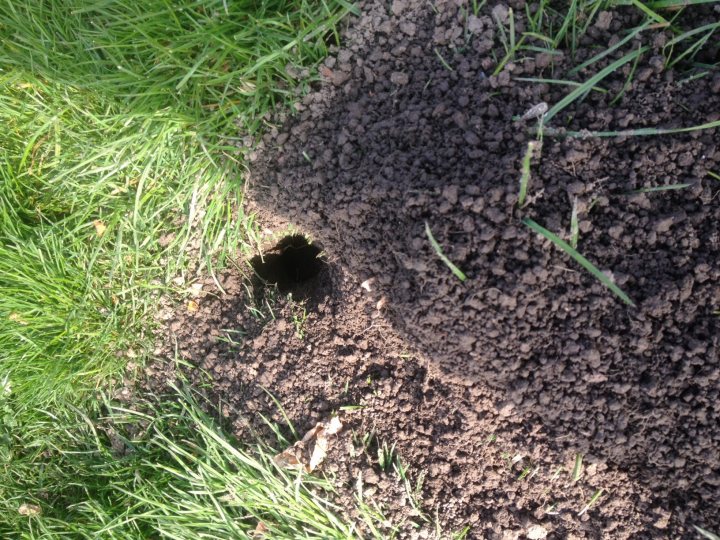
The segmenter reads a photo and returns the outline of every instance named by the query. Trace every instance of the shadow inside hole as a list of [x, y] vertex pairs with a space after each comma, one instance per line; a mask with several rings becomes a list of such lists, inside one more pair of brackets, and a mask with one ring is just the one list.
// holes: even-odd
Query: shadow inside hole
[[262, 284], [275, 284], [282, 295], [291, 293], [296, 300], [307, 300], [316, 297], [324, 287], [323, 270], [328, 265], [321, 256], [322, 248], [310, 242], [301, 234], [287, 236], [281, 239], [276, 246], [262, 254], [252, 258], [250, 262], [256, 276]]

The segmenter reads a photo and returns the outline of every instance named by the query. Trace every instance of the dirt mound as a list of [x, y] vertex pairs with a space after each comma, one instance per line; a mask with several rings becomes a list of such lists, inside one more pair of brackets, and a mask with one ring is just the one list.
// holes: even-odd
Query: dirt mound
[[[327, 293], [302, 314], [288, 302], [286, 315], [266, 324], [247, 322], [243, 289], [203, 307], [201, 328], [220, 336], [220, 329], [243, 324], [246, 339], [234, 349], [197, 331], [185, 332], [185, 355], [212, 371], [220, 391], [238, 411], [268, 410], [259, 383], [275, 391], [293, 419], [305, 427], [353, 400], [364, 405], [353, 426], [377, 431], [388, 440], [398, 440], [401, 454], [426, 473], [422, 493], [450, 525], [473, 524], [472, 538], [527, 534], [529, 526], [545, 526], [551, 537], [626, 538], [691, 535], [693, 524], [720, 529], [714, 505], [720, 498], [720, 316], [720, 232], [720, 183], [706, 173], [720, 170], [718, 129], [655, 137], [544, 137], [540, 157], [533, 161], [529, 205], [517, 208], [521, 161], [534, 123], [517, 119], [537, 103], [557, 104], [572, 87], [522, 78], [569, 79], [568, 71], [619, 39], [640, 20], [633, 10], [604, 13], [575, 50], [556, 56], [542, 53], [490, 75], [503, 53], [494, 19], [484, 11], [475, 16], [457, 3], [396, 0], [390, 5], [367, 2], [345, 33], [345, 44], [320, 70], [325, 81], [297, 105], [297, 114], [267, 134], [252, 171], [250, 204], [268, 223], [291, 222], [322, 243], [328, 258]], [[720, 118], [720, 75], [688, 78], [666, 67], [660, 52], [668, 37], [654, 30], [592, 66], [593, 74], [642, 42], [648, 47], [635, 67], [628, 65], [553, 120], [552, 126], [570, 130], [616, 131], [632, 128], [693, 126]], [[569, 239], [574, 207], [578, 218], [578, 248], [632, 298], [637, 307], [629, 307], [568, 258], [521, 223], [526, 216]], [[540, 482], [517, 482], [512, 468], [549, 471], [579, 452], [593, 468], [585, 484], [560, 484], [548, 473]], [[425, 232], [426, 223], [446, 254], [469, 278], [461, 283], [437, 257]], [[577, 515], [596, 487], [611, 493], [600, 506]], [[717, 19], [712, 7], [692, 9], [693, 27]], [[501, 449], [487, 443], [491, 435], [504, 442]], [[523, 457], [507, 466], [504, 454]]]

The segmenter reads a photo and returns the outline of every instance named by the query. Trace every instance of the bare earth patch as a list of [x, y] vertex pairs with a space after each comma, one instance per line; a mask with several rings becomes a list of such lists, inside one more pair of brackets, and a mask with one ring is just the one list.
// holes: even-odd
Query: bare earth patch
[[[542, 53], [491, 76], [498, 29], [489, 15], [468, 18], [456, 4], [395, 0], [390, 7], [369, 1], [344, 33], [344, 46], [320, 69], [324, 81], [297, 105], [298, 115], [278, 120], [254, 158], [248, 206], [274, 234], [264, 247], [277, 258], [295, 241], [276, 247], [289, 224], [317, 241], [325, 261], [310, 273], [303, 257], [292, 257], [274, 289], [255, 278], [248, 260], [221, 278], [224, 295], [209, 280], [194, 310], [175, 314], [159, 356], [179, 355], [211, 374], [213, 391], [226, 402], [223, 414], [237, 434], [265, 430], [260, 414], [284, 420], [265, 389], [275, 395], [300, 434], [339, 412], [344, 426], [321, 469], [337, 476], [340, 503], [358, 496], [381, 505], [387, 518], [403, 524], [399, 537], [431, 537], [436, 519], [450, 532], [471, 525], [467, 538], [623, 538], [693, 537], [695, 524], [714, 531], [720, 527], [715, 506], [720, 497], [719, 337], [720, 183], [706, 173], [720, 170], [718, 129], [669, 136], [605, 138], [544, 137], [541, 155], [533, 160], [527, 205], [517, 208], [519, 174], [533, 122], [515, 120], [540, 102], [555, 104], [569, 92], [566, 86], [516, 80], [520, 78], [566, 78], [567, 71], [616, 41], [639, 22], [634, 10], [602, 15], [574, 53], [555, 58]], [[573, 130], [614, 131], [640, 127], [686, 127], [719, 119], [720, 75], [682, 83], [660, 58], [661, 38], [638, 61], [631, 84], [612, 107], [610, 103], [626, 85], [628, 72], [615, 73], [601, 83], [607, 93], [593, 92], [554, 119], [553, 126]], [[570, 241], [574, 206], [577, 219], [577, 247], [634, 300], [635, 308], [627, 306], [560, 251], [521, 223], [527, 216]], [[426, 233], [425, 222], [445, 254], [468, 278], [462, 282], [439, 258]], [[714, 20], [712, 8], [696, 7], [693, 26]], [[381, 457], [396, 443], [390, 467]], [[679, 189], [654, 189], [675, 184], [689, 184]]]

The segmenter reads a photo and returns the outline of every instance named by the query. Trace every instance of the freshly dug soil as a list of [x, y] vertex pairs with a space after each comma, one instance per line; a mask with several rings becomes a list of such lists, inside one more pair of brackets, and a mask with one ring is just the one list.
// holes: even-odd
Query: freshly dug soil
[[[568, 71], [623, 37], [641, 18], [631, 9], [599, 14], [577, 50], [554, 56], [540, 53], [492, 74], [504, 52], [492, 10], [501, 21], [507, 10], [492, 3], [474, 17], [468, 7], [451, 1], [394, 0], [391, 4], [367, 1], [343, 34], [343, 46], [324, 62], [316, 91], [298, 101], [295, 115], [277, 118], [253, 158], [248, 205], [275, 236], [263, 247], [271, 247], [290, 223], [319, 243], [328, 261], [314, 279], [286, 288], [273, 304], [274, 287], [242, 286], [252, 273], [248, 265], [221, 278], [225, 294], [205, 294], [196, 313], [183, 313], [170, 325], [182, 356], [211, 373], [215, 391], [229, 404], [224, 412], [238, 433], [261, 428], [256, 412], [282, 418], [261, 387], [272, 391], [300, 432], [345, 406], [358, 406], [342, 412], [347, 429], [328, 459], [326, 470], [336, 474], [346, 502], [358, 492], [358, 472], [389, 519], [408, 518], [399, 537], [429, 537], [431, 530], [392, 476], [378, 468], [376, 444], [397, 442], [397, 451], [420, 487], [423, 511], [451, 531], [470, 525], [469, 538], [697, 538], [693, 525], [720, 531], [720, 282], [720, 182], [706, 173], [720, 170], [720, 135], [717, 129], [654, 137], [578, 138], [547, 135], [533, 160], [528, 204], [517, 208], [521, 161], [536, 121], [515, 119], [540, 102], [555, 104], [574, 88], [525, 78], [584, 80], [641, 43], [649, 47], [636, 65], [628, 64], [553, 119], [550, 128], [601, 131], [692, 126], [720, 119], [720, 73], [684, 81], [694, 72], [666, 68], [661, 53], [669, 35], [654, 29], [574, 77]], [[566, 255], [521, 222], [527, 216], [568, 240], [574, 206], [578, 217], [578, 250], [609, 276], [637, 305], [629, 307]], [[718, 20], [717, 7], [694, 6], [677, 23], [691, 28]], [[446, 254], [469, 278], [461, 282], [436, 255], [426, 233], [426, 223]], [[717, 62], [718, 40], [708, 43], [697, 59]], [[523, 27], [524, 2], [512, 2], [518, 36]], [[577, 453], [583, 455], [583, 475], [574, 482], [570, 474]], [[358, 438], [371, 431], [377, 435], [367, 451], [358, 451]], [[602, 496], [587, 510], [585, 506], [599, 489]], [[288, 291], [305, 302], [287, 301]], [[264, 313], [253, 317], [247, 306]]]

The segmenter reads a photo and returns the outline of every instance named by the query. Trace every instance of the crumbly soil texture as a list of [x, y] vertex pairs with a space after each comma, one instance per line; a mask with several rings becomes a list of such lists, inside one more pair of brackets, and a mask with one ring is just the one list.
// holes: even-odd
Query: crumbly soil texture
[[[319, 473], [335, 477], [338, 503], [349, 509], [360, 499], [378, 510], [380, 531], [401, 538], [430, 538], [468, 531], [465, 538], [698, 538], [695, 527], [720, 531], [720, 180], [720, 131], [716, 128], [669, 135], [576, 136], [578, 132], [695, 126], [720, 119], [720, 73], [699, 74], [687, 61], [667, 67], [669, 30], [651, 28], [585, 69], [572, 69], [620, 40], [642, 21], [636, 8], [597, 13], [575, 49], [560, 44], [561, 54], [527, 53], [498, 70], [512, 17], [517, 37], [526, 27], [525, 2], [489, 3], [474, 14], [473, 4], [442, 0], [364, 1], [341, 35], [342, 44], [320, 67], [313, 92], [298, 99], [293, 112], [268, 118], [268, 132], [253, 151], [246, 204], [263, 225], [257, 256], [207, 284], [193, 305], [172, 316], [168, 349], [209, 373], [229, 426], [239, 435], [266, 430], [261, 415], [303, 431], [337, 413], [344, 425]], [[543, 101], [552, 107], [576, 87], [547, 80], [583, 81], [641, 45], [647, 49], [553, 118], [532, 158], [527, 201], [517, 206], [522, 160], [538, 123], [523, 114]], [[523, 223], [529, 218], [571, 243], [633, 300], [629, 306], [562, 251]], [[674, 23], [690, 29], [719, 20], [717, 5], [689, 7]], [[707, 65], [717, 63], [720, 45], [715, 34], [693, 60]], [[461, 282], [431, 245], [428, 228], [444, 253], [468, 278]], [[315, 242], [310, 249], [298, 233]]]

